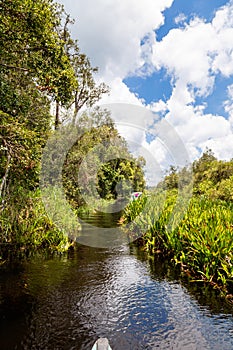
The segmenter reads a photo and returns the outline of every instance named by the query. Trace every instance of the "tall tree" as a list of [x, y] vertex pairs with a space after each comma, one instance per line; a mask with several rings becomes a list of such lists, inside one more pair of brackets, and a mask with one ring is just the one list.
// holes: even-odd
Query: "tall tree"
[[[74, 106], [74, 120], [78, 111], [85, 105], [91, 106], [108, 90], [104, 84], [96, 85], [93, 75], [98, 69], [92, 67], [86, 55], [80, 53], [77, 41], [72, 39], [68, 27], [72, 22], [61, 6], [50, 0], [0, 0], [0, 125], [0, 154], [1, 162], [0, 177], [0, 191], [2, 196], [6, 193], [10, 183], [20, 179], [20, 184], [24, 179], [28, 184], [29, 178], [33, 179], [31, 186], [37, 182], [40, 157], [40, 148], [44, 144], [50, 129], [52, 121], [49, 109], [51, 100], [56, 101], [56, 112], [55, 129], [60, 126], [59, 113], [60, 106], [68, 108]], [[25, 167], [20, 163], [23, 159], [28, 162]], [[24, 139], [19, 136], [24, 134]]]
[[[78, 112], [85, 106], [88, 107], [92, 107], [95, 103], [99, 101], [103, 94], [109, 93], [109, 87], [104, 83], [97, 84], [94, 76], [98, 71], [98, 67], [92, 67], [90, 60], [85, 54], [80, 51], [77, 40], [72, 39], [69, 28], [69, 25], [74, 23], [74, 21], [70, 19], [70, 15], [64, 13], [63, 26], [64, 27], [60, 27], [58, 31], [60, 39], [64, 42], [65, 51], [70, 61], [74, 71], [76, 83], [72, 92], [72, 97], [69, 105], [69, 109], [72, 109], [72, 122], [74, 123], [77, 117]], [[61, 121], [59, 117], [60, 102], [58, 99], [56, 102], [56, 128]]]
[[145, 185], [143, 170], [144, 160], [134, 158], [129, 152], [126, 141], [120, 136], [108, 111], [96, 107], [91, 114], [83, 113], [81, 118], [78, 119], [75, 127], [81, 130], [80, 137], [71, 149], [66, 158], [63, 170], [63, 181], [67, 196], [71, 203], [76, 207], [83, 203], [82, 193], [90, 194], [90, 197], [97, 192], [99, 196], [106, 199], [115, 198], [120, 194], [126, 194], [127, 190], [143, 190]]
[[50, 0], [41, 0], [37, 1], [31, 0], [0, 0], [0, 32], [1, 36], [0, 47], [0, 67], [2, 75], [6, 78], [13, 69], [16, 72], [24, 72], [25, 75], [30, 76], [37, 85], [39, 89], [46, 91], [53, 96], [59, 98], [62, 102], [67, 102], [70, 98], [75, 83], [74, 72], [67, 55], [65, 51], [64, 43], [58, 36], [57, 29], [61, 24], [61, 9], [57, 4]]
[[9, 192], [9, 186], [17, 182], [18, 186], [23, 185], [32, 187], [38, 182], [38, 176], [41, 147], [44, 143], [50, 128], [51, 117], [49, 112], [50, 102], [48, 96], [59, 98], [62, 103], [66, 103], [70, 100], [76, 81], [73, 68], [66, 53], [64, 45], [57, 32], [57, 28], [61, 23], [61, 8], [50, 0], [0, 0], [0, 125], [0, 158], [1, 162], [0, 175], [0, 194], [2, 198]]
[[78, 88], [74, 92], [74, 100], [73, 98], [74, 106], [74, 110], [73, 119], [75, 120], [79, 111], [83, 106], [92, 107], [95, 103], [99, 101], [103, 94], [108, 93], [109, 89], [105, 83], [101, 83], [97, 85], [93, 76], [93, 74], [98, 73], [98, 68], [92, 67], [89, 58], [84, 54], [78, 54], [73, 56], [72, 62], [75, 73], [78, 83]]

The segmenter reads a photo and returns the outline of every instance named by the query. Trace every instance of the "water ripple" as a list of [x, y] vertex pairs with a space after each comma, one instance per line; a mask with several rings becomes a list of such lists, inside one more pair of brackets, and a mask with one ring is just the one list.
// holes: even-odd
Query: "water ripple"
[[131, 255], [127, 249], [111, 250], [91, 249], [86, 247], [80, 249], [77, 255], [71, 257], [66, 262], [57, 260], [55, 264], [35, 262], [28, 265], [25, 275], [30, 283], [30, 289], [26, 292], [35, 299], [33, 308], [27, 316], [27, 329], [23, 335], [22, 342], [10, 348], [40, 350], [69, 349], [86, 350], [90, 349], [96, 339], [101, 336], [108, 337], [112, 346], [113, 350], [133, 350], [176, 349], [189, 350], [216, 349], [227, 350], [233, 349], [233, 340], [232, 336], [233, 322], [232, 315], [227, 315], [223, 313], [212, 315], [207, 307], [201, 306], [197, 302], [180, 283], [152, 276], [147, 262], [140, 261], [135, 255]]

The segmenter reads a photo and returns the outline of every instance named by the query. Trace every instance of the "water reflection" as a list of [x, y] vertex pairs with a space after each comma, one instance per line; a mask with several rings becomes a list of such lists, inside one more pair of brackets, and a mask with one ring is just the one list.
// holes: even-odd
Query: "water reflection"
[[158, 262], [149, 263], [145, 256], [137, 256], [136, 252], [124, 246], [113, 249], [96, 249], [84, 246], [80, 246], [76, 252], [72, 252], [65, 258], [57, 257], [49, 260], [35, 259], [21, 265], [21, 269], [6, 271], [1, 274], [0, 285], [0, 309], [1, 313], [0, 348], [5, 350], [12, 349], [69, 349], [86, 350], [90, 349], [96, 339], [101, 336], [109, 338], [113, 350], [172, 349], [217, 349], [228, 350], [233, 349], [232, 331], [233, 327], [233, 319], [230, 309], [224, 309], [222, 304], [221, 313], [212, 312], [209, 306], [200, 306], [194, 294], [190, 293], [186, 287], [181, 285], [172, 275], [172, 269], [168, 270]]
[[[93, 248], [80, 245], [76, 251], [71, 252], [65, 256], [46, 259], [38, 258], [6, 268], [2, 267], [0, 274], [0, 348], [5, 350], [18, 349], [52, 350], [57, 349], [90, 350], [97, 337], [108, 337], [113, 350], [192, 349], [233, 349], [233, 340], [232, 335], [233, 325], [232, 308], [211, 293], [206, 293], [196, 285], [181, 283], [175, 270], [166, 262], [151, 260], [144, 253], [126, 245], [110, 249]], [[88, 222], [96, 219], [89, 217]]]
[[97, 211], [94, 213], [88, 215], [84, 214], [80, 214], [79, 219], [82, 228], [78, 237], [77, 238], [78, 243], [92, 247], [107, 248], [118, 247], [123, 244], [123, 245], [127, 245], [129, 241], [127, 236], [124, 230], [119, 226], [118, 221], [120, 219], [122, 211], [120, 210], [125, 202], [117, 202], [111, 205], [107, 208], [105, 208], [106, 212]]

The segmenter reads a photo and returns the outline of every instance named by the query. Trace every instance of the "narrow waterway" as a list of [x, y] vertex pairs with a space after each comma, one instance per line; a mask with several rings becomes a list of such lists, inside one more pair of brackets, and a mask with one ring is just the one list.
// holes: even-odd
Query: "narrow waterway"
[[192, 349], [233, 350], [233, 308], [216, 296], [214, 292], [207, 291], [198, 285], [181, 283], [174, 270], [166, 264], [148, 260], [145, 254], [139, 254], [136, 249], [125, 246], [114, 248], [96, 248], [80, 245], [77, 250], [61, 257], [35, 258], [19, 263], [12, 263], [11, 267], [2, 267], [0, 271], [0, 350], [19, 349], [51, 350], [58, 349], [89, 350], [97, 338], [103, 336], [108, 338], [113, 350]]

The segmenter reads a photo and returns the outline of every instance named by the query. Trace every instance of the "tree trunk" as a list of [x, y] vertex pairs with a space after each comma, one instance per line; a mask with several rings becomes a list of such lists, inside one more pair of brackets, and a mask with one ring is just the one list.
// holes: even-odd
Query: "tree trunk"
[[7, 158], [6, 170], [4, 175], [2, 179], [2, 181], [0, 185], [0, 193], [1, 203], [1, 207], [0, 209], [2, 210], [4, 209], [5, 199], [5, 195], [7, 187], [7, 181], [10, 169], [11, 156], [9, 151], [8, 153]]
[[56, 131], [59, 127], [61, 123], [60, 120], [59, 112], [60, 108], [59, 102], [57, 101], [56, 100], [56, 105], [55, 120], [55, 129]]

